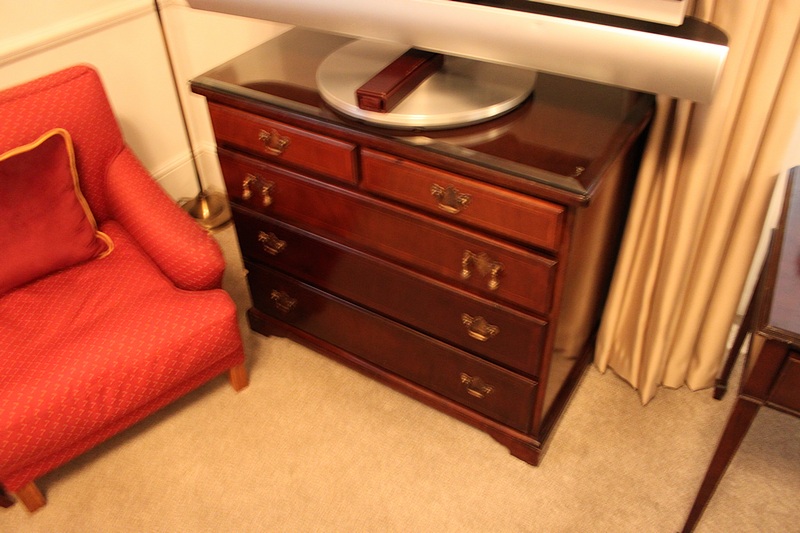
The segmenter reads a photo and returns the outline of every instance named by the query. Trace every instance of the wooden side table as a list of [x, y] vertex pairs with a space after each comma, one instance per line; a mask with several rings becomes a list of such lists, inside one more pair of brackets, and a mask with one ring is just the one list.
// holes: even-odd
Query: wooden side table
[[[800, 417], [800, 167], [794, 167], [791, 174], [780, 222], [775, 232], [757, 291], [752, 301], [742, 328], [752, 334], [750, 346], [737, 399], [684, 527], [684, 533], [694, 529], [726, 469], [748, 431], [761, 406], [768, 406]], [[715, 397], [719, 398], [724, 391], [727, 376], [717, 384]], [[729, 356], [729, 364], [734, 360], [740, 344], [736, 342]]]

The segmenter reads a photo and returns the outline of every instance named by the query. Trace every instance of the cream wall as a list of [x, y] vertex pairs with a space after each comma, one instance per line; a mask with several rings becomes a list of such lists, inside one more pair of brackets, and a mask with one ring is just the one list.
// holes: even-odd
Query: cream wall
[[192, 144], [205, 187], [224, 191], [224, 184], [216, 155], [213, 132], [204, 98], [190, 92], [189, 82], [192, 78], [289, 29], [289, 27], [275, 23], [255, 20], [191, 9], [184, 0], [158, 0], [169, 49]]
[[[0, 20], [0, 89], [11, 86], [77, 63], [90, 63], [99, 70], [126, 140], [162, 187], [175, 199], [194, 196], [197, 191], [192, 154], [186, 131], [154, 0], [27, 0], [23, 2], [0, 1], [3, 5]], [[275, 24], [195, 11], [176, 0], [165, 0], [162, 5], [166, 29], [176, 57], [175, 66], [179, 74], [179, 85], [184, 93], [190, 78], [280, 32], [283, 28]], [[187, 114], [194, 146], [201, 163], [204, 183], [214, 186], [221, 184], [213, 155], [213, 138], [202, 98], [188, 99]]]

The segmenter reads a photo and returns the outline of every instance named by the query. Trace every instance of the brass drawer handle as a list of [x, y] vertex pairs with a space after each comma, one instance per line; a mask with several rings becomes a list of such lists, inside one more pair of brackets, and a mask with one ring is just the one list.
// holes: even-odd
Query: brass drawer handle
[[485, 342], [499, 334], [500, 328], [487, 322], [485, 318], [481, 316], [476, 316], [474, 317], [465, 313], [461, 315], [463, 325], [467, 328], [467, 333], [473, 338], [482, 342]]
[[482, 378], [475, 376], [471, 376], [465, 373], [461, 373], [460, 378], [462, 384], [465, 385], [467, 393], [477, 398], [482, 399], [494, 392], [494, 387], [484, 382]]
[[465, 249], [462, 259], [461, 277], [466, 280], [472, 276], [474, 269], [480, 275], [488, 278], [487, 286], [491, 290], [496, 290], [500, 287], [499, 276], [503, 269], [503, 264], [492, 259], [484, 252], [477, 254]]
[[254, 188], [258, 189], [262, 197], [262, 203], [263, 207], [267, 207], [271, 205], [273, 201], [272, 195], [274, 190], [275, 184], [274, 182], [266, 180], [259, 176], [252, 174], [247, 174], [242, 183], [242, 199], [248, 200], [252, 197]]
[[452, 214], [459, 214], [471, 201], [471, 196], [467, 194], [461, 193], [457, 189], [452, 186], [443, 187], [435, 183], [431, 188], [431, 195], [438, 200], [438, 207], [445, 212]]
[[283, 313], [286, 314], [292, 311], [296, 306], [298, 302], [295, 298], [293, 298], [283, 291], [273, 290], [270, 295], [270, 299], [278, 310]]
[[262, 246], [264, 251], [270, 255], [275, 256], [284, 251], [287, 245], [286, 241], [279, 239], [273, 232], [267, 233], [261, 231], [258, 235], [258, 241]]
[[262, 143], [265, 151], [272, 155], [278, 156], [282, 155], [290, 143], [290, 138], [285, 136], [280, 135], [278, 131], [273, 129], [268, 132], [265, 130], [260, 130], [258, 137]]

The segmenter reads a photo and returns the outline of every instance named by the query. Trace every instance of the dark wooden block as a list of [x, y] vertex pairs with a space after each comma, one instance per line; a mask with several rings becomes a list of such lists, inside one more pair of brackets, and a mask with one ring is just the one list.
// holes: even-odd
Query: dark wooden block
[[363, 85], [356, 91], [357, 101], [359, 108], [370, 111], [388, 113], [396, 106], [427, 78], [443, 66], [443, 55], [412, 48], [391, 63]]

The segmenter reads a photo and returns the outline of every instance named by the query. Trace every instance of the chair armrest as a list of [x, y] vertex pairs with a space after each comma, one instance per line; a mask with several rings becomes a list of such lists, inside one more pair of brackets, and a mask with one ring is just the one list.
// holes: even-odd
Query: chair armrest
[[167, 276], [180, 288], [190, 290], [202, 290], [220, 287], [225, 267], [225, 263], [219, 244], [169, 197], [153, 179], [129, 148], [125, 147], [112, 162], [108, 168], [106, 192], [111, 218], [120, 223]]

